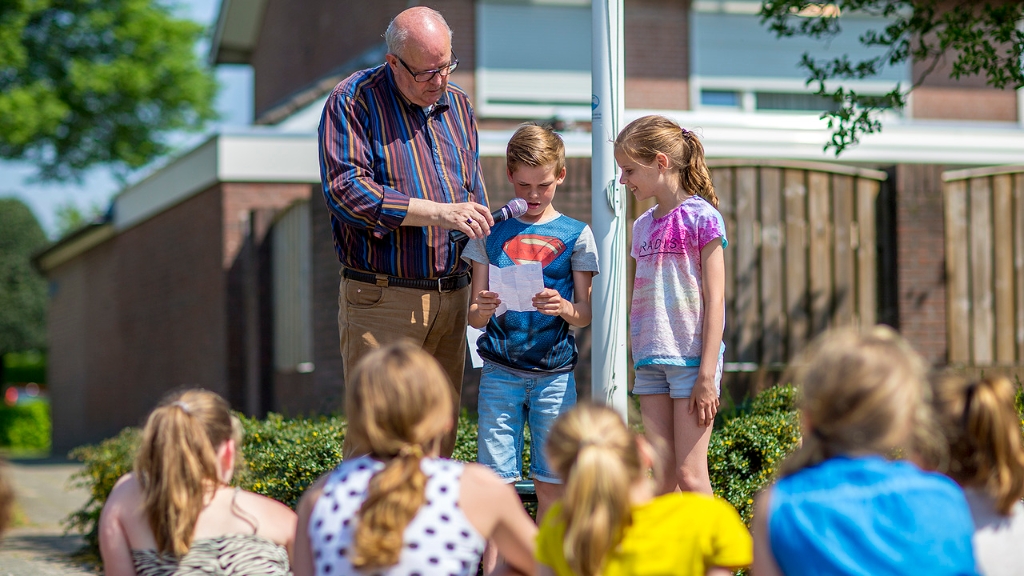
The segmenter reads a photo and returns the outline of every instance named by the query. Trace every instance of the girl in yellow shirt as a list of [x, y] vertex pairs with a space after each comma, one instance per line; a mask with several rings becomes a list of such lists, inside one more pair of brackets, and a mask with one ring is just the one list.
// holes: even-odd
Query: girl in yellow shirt
[[628, 576], [650, 574], [688, 576], [725, 575], [752, 562], [752, 543], [750, 535], [736, 511], [727, 502], [697, 493], [672, 493], [655, 497], [654, 482], [646, 473], [653, 468], [652, 450], [645, 440], [630, 430], [614, 410], [594, 404], [581, 404], [560, 417], [553, 426], [547, 445], [548, 459], [565, 483], [564, 498], [553, 505], [542, 522], [537, 541], [537, 554], [541, 576]]

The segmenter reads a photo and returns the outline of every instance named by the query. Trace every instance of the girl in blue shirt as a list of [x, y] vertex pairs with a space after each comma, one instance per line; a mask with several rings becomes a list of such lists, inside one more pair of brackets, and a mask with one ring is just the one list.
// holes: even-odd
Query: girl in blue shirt
[[799, 408], [804, 432], [802, 446], [781, 466], [780, 479], [757, 498], [754, 522], [754, 573], [758, 576], [818, 574], [843, 575], [925, 574], [932, 576], [977, 574], [971, 540], [974, 525], [963, 493], [955, 483], [940, 474], [924, 472], [908, 461], [890, 461], [885, 456], [909, 446], [913, 431], [929, 425], [926, 363], [892, 329], [877, 327], [863, 333], [847, 330], [830, 333], [812, 344], [804, 359], [795, 363], [794, 383], [801, 389]]

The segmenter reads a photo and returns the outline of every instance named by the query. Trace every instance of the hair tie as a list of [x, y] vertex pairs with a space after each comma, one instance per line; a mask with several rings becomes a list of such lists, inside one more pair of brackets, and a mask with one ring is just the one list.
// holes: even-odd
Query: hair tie
[[191, 415], [190, 409], [184, 402], [179, 400], [180, 401], [175, 401], [170, 404], [170, 406], [176, 406], [180, 408], [186, 415]]
[[411, 444], [407, 444], [401, 448], [398, 453], [398, 457], [406, 457], [411, 456], [415, 458], [422, 458], [424, 454], [422, 448], [418, 445]]
[[684, 138], [690, 133], [688, 130], [682, 127], [681, 128], [681, 133]]

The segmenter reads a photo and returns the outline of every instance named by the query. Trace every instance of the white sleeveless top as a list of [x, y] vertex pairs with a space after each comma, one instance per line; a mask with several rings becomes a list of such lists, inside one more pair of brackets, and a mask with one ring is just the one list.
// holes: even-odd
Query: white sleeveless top
[[385, 467], [383, 463], [366, 456], [342, 462], [329, 476], [311, 514], [308, 529], [317, 575], [330, 576], [365, 574], [386, 576], [471, 576], [477, 574], [477, 566], [484, 548], [485, 539], [470, 523], [459, 507], [460, 481], [464, 466], [460, 463], [444, 459], [424, 458], [420, 467], [427, 477], [425, 502], [405, 530], [403, 536], [403, 547], [398, 564], [382, 569], [358, 571], [349, 563], [359, 509], [366, 496], [370, 478]]

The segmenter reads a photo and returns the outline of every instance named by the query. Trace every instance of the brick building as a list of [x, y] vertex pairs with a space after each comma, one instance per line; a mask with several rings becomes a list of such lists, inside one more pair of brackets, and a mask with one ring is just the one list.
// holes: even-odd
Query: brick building
[[[325, 97], [337, 82], [353, 71], [383, 62], [382, 30], [409, 2], [236, 0], [223, 3], [212, 43], [211, 63], [247, 63], [254, 68], [256, 125], [249, 130], [216, 136], [115, 198], [111, 220], [66, 238], [38, 259], [51, 281], [50, 349], [55, 448], [97, 440], [137, 421], [165, 391], [181, 385], [201, 385], [227, 395], [236, 407], [257, 414], [272, 410], [296, 414], [337, 409], [341, 378], [336, 319], [338, 268], [319, 186], [315, 132]], [[898, 327], [934, 364], [963, 361], [949, 356], [946, 207], [942, 179], [953, 170], [1019, 163], [1024, 157], [1024, 97], [1019, 91], [990, 89], [976, 79], [953, 82], [940, 69], [913, 93], [908, 110], [885, 120], [885, 129], [837, 158], [821, 150], [829, 132], [818, 118], [823, 103], [811, 94], [796, 63], [803, 52], [863, 54], [855, 36], [878, 21], [844, 15], [844, 34], [827, 45], [804, 39], [775, 40], [758, 22], [756, 1], [624, 0], [626, 121], [650, 112], [670, 115], [702, 136], [730, 228], [727, 357], [734, 371], [765, 369], [783, 364], [816, 332], [828, 325], [882, 321]], [[453, 48], [461, 63], [451, 79], [472, 94], [481, 129], [481, 152], [491, 204], [500, 205], [512, 195], [504, 176], [503, 147], [520, 121], [554, 119], [563, 125], [570, 165], [556, 205], [565, 213], [590, 221], [590, 1], [580, 0], [439, 0], [427, 4], [443, 12], [454, 31]], [[922, 72], [906, 67], [854, 86], [864, 93], [883, 91]], [[1017, 175], [1010, 193], [1015, 239], [1024, 228], [1024, 181]], [[1001, 364], [1024, 365], [1024, 301], [1013, 307], [1017, 353]], [[1024, 293], [1024, 246], [1015, 244], [1010, 293]], [[589, 353], [576, 370], [581, 389], [589, 389]], [[467, 367], [468, 405], [473, 403], [474, 372]]]

